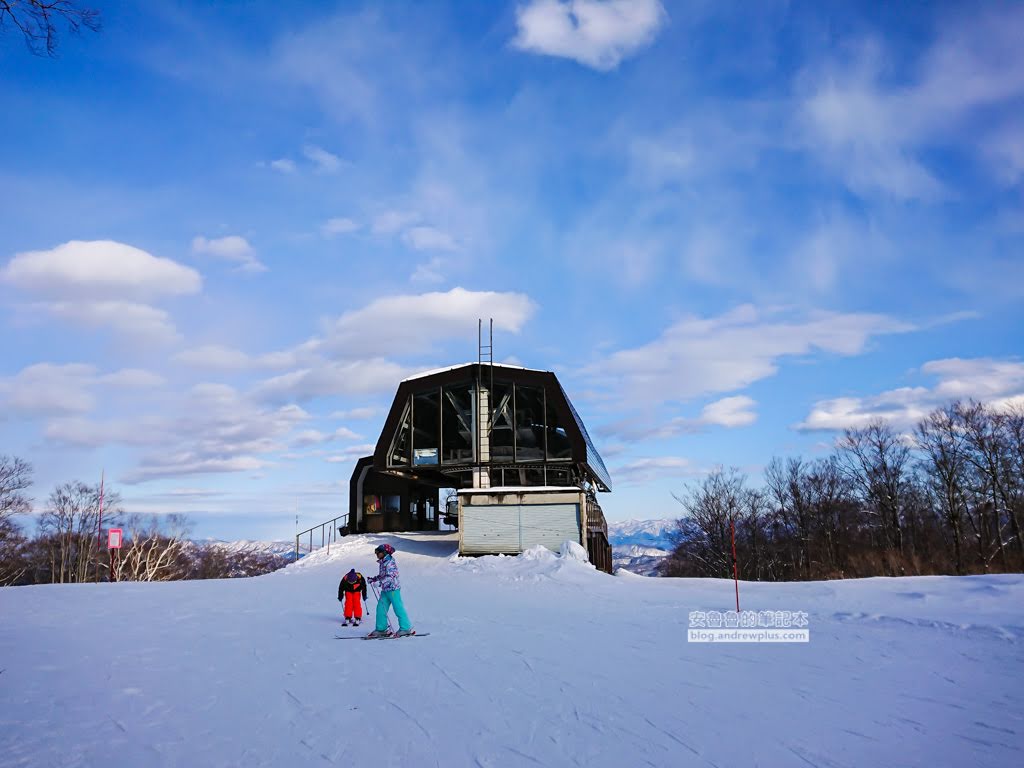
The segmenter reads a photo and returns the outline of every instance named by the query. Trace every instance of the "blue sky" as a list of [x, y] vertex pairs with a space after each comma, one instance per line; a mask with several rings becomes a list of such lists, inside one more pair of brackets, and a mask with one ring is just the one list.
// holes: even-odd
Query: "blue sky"
[[748, 3], [525, 0], [519, 3], [93, 3], [103, 14], [103, 32], [62, 38], [58, 59], [32, 57], [9, 28], [0, 36], [0, 98], [5, 107], [0, 152], [0, 307], [0, 450], [34, 463], [39, 505], [57, 482], [106, 476], [133, 511], [189, 513], [199, 535], [277, 539], [327, 518], [346, 509], [351, 465], [374, 442], [399, 380], [413, 372], [475, 359], [477, 317], [496, 318], [496, 359], [556, 371], [595, 437], [616, 484], [602, 502], [609, 519], [675, 516], [673, 493], [719, 463], [757, 474], [773, 455], [824, 454], [842, 429], [882, 415], [903, 429], [935, 405], [963, 396], [1001, 404], [1024, 396], [1024, 260], [1024, 6], [1017, 4]]

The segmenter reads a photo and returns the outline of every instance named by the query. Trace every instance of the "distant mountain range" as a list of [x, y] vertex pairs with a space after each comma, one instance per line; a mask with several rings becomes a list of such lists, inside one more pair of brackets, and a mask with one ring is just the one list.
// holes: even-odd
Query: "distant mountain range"
[[613, 522], [608, 522], [609, 542], [613, 549], [613, 567], [646, 576], [655, 576], [661, 562], [674, 548], [672, 537], [677, 529], [677, 521], [672, 519], [636, 520]]
[[264, 541], [250, 540], [226, 541], [212, 538], [193, 541], [199, 545], [214, 545], [229, 553], [242, 552], [258, 552], [277, 555], [289, 558], [294, 558], [295, 540]]
[[609, 540], [613, 548], [623, 548], [633, 546], [644, 547], [670, 551], [673, 547], [671, 536], [677, 528], [677, 521], [673, 519], [662, 519], [660, 520], [635, 520], [612, 522], [608, 522]]

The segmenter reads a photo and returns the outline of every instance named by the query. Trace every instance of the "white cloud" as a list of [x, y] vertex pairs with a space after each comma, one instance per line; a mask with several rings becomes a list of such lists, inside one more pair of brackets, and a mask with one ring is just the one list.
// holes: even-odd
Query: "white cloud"
[[137, 468], [126, 473], [120, 479], [124, 484], [133, 485], [153, 480], [202, 474], [216, 474], [254, 471], [271, 466], [272, 462], [252, 456], [239, 456], [227, 458], [202, 458], [190, 453], [181, 453], [164, 456], [147, 462]]
[[292, 442], [293, 447], [304, 447], [321, 444], [331, 440], [332, 436], [324, 433], [318, 430], [305, 430], [295, 435]]
[[175, 355], [173, 359], [177, 362], [192, 368], [215, 371], [224, 371], [267, 370], [282, 369], [296, 365], [302, 350], [302, 345], [293, 351], [268, 353], [253, 356], [237, 349], [217, 344], [207, 344], [185, 350]]
[[255, 257], [255, 252], [250, 243], [241, 236], [235, 235], [212, 239], [201, 236], [195, 237], [192, 242], [192, 253], [210, 255], [237, 264], [237, 270], [248, 272], [264, 272], [268, 268]]
[[705, 431], [710, 427], [738, 428], [751, 425], [758, 419], [754, 409], [757, 404], [751, 397], [739, 395], [719, 399], [704, 406], [699, 417], [694, 418], [682, 416], [652, 421], [649, 417], [632, 416], [603, 426], [598, 430], [605, 436], [631, 440], [669, 439], [684, 434], [697, 434]]
[[622, 60], [651, 44], [667, 18], [660, 0], [533, 0], [528, 5], [517, 8], [517, 34], [511, 44], [518, 49], [539, 54], [572, 59], [586, 66], [605, 71], [616, 68]]
[[376, 447], [374, 443], [368, 443], [349, 447], [337, 454], [325, 457], [325, 461], [329, 463], [337, 463], [348, 464], [361, 457], [373, 454]]
[[284, 158], [274, 160], [269, 163], [269, 167], [272, 169], [285, 174], [293, 174], [296, 170], [296, 165], [292, 160]]
[[921, 369], [922, 374], [938, 377], [940, 381], [935, 390], [936, 396], [942, 399], [966, 398], [971, 397], [988, 401], [1024, 391], [1024, 363], [1013, 360], [996, 360], [989, 358], [963, 359], [959, 357], [927, 362]]
[[991, 164], [995, 174], [1007, 185], [1012, 186], [1024, 180], [1024, 121], [1020, 121], [999, 131], [988, 140], [983, 148]]
[[987, 358], [967, 359], [954, 358], [928, 362], [920, 368], [921, 375], [937, 377], [938, 381], [932, 388], [922, 386], [904, 387], [865, 397], [840, 397], [817, 402], [803, 422], [797, 425], [797, 429], [807, 431], [838, 431], [865, 426], [873, 421], [882, 420], [901, 428], [909, 428], [933, 410], [954, 400], [975, 399], [997, 408], [1009, 406], [1024, 399], [1024, 363], [1013, 360], [995, 360]]
[[631, 174], [639, 181], [647, 185], [656, 187], [684, 180], [690, 176], [698, 161], [698, 153], [689, 141], [679, 136], [673, 139], [659, 140], [648, 137], [639, 137], [632, 140], [628, 148]]
[[30, 416], [85, 413], [94, 409], [96, 400], [92, 390], [95, 384], [97, 371], [94, 366], [83, 364], [63, 364], [38, 363], [25, 368], [12, 377], [0, 378], [0, 413]]
[[417, 226], [406, 230], [402, 236], [403, 241], [410, 247], [416, 250], [455, 251], [458, 247], [453, 237], [449, 234], [433, 227], [423, 226]]
[[868, 223], [861, 223], [841, 213], [834, 212], [825, 216], [796, 247], [790, 257], [789, 281], [791, 285], [799, 285], [811, 293], [824, 294], [849, 285], [849, 277], [864, 270], [867, 265], [875, 264], [894, 255], [896, 251], [888, 239]]
[[417, 266], [411, 278], [414, 282], [437, 283], [443, 282], [445, 278], [441, 270], [445, 263], [445, 260], [439, 257], [435, 257], [426, 262], [422, 263]]
[[361, 309], [347, 312], [334, 322], [321, 344], [322, 348], [331, 352], [349, 355], [378, 354], [382, 349], [394, 354], [423, 350], [448, 337], [475, 338], [477, 319], [494, 317], [495, 329], [517, 334], [536, 309], [534, 302], [524, 294], [508, 292], [472, 291], [457, 287], [445, 292], [391, 296], [378, 299]]
[[149, 430], [162, 447], [142, 457], [137, 467], [122, 477], [123, 482], [132, 484], [154, 479], [211, 473], [249, 471], [263, 468], [272, 464], [272, 455], [287, 449], [287, 438], [294, 428], [310, 419], [309, 414], [294, 404], [271, 408], [259, 404], [255, 399], [228, 386], [219, 384], [201, 384], [193, 387], [174, 407], [175, 416], [164, 416], [160, 425]]
[[93, 365], [76, 363], [66, 364], [38, 363], [25, 368], [13, 376], [0, 379], [0, 413], [21, 415], [58, 417], [86, 413], [96, 409], [98, 394], [107, 394], [107, 390], [117, 390], [116, 396], [120, 399], [133, 391], [148, 392], [162, 388], [166, 382], [161, 376], [141, 369], [123, 369], [103, 374]]
[[152, 306], [124, 301], [97, 301], [93, 302], [54, 302], [36, 305], [52, 315], [76, 325], [92, 328], [109, 328], [122, 335], [143, 342], [158, 344], [167, 344], [177, 341], [180, 337], [168, 313]]
[[383, 235], [394, 234], [408, 227], [419, 220], [419, 214], [409, 211], [390, 210], [378, 214], [374, 219], [372, 227], [373, 233]]
[[873, 336], [912, 331], [914, 326], [882, 315], [872, 314], [846, 314], [820, 311], [802, 314], [743, 305], [721, 316], [709, 318], [687, 317], [678, 321], [664, 331], [658, 339], [640, 347], [616, 352], [602, 362], [591, 367], [591, 373], [603, 379], [613, 388], [622, 390], [631, 400], [654, 404], [685, 400], [704, 395], [738, 390], [776, 373], [782, 358], [824, 353], [851, 356], [862, 353]]
[[115, 300], [124, 298], [137, 301], [140, 296], [151, 297], [198, 293], [201, 287], [199, 272], [168, 259], [154, 256], [138, 248], [113, 241], [69, 241], [50, 250], [19, 253], [0, 271], [0, 280], [27, 292], [44, 297], [83, 300]]
[[803, 79], [810, 84], [802, 105], [807, 144], [843, 176], [849, 188], [863, 195], [879, 193], [900, 199], [932, 199], [952, 193], [924, 162], [925, 150], [943, 145], [968, 131], [972, 146], [997, 157], [1007, 155], [997, 147], [1008, 130], [1001, 123], [998, 107], [1008, 107], [1024, 94], [1024, 49], [1019, 45], [1024, 33], [1024, 8], [1008, 6], [997, 11], [974, 13], [953, 19], [917, 63], [909, 77], [890, 78], [891, 64], [880, 45], [869, 41], [850, 59], [832, 68], [818, 66]]
[[359, 224], [350, 218], [340, 217], [336, 217], [328, 220], [321, 226], [321, 232], [324, 237], [333, 237], [339, 235], [348, 234], [359, 230]]
[[161, 376], [146, 370], [136, 369], [123, 369], [99, 377], [98, 382], [102, 385], [107, 385], [123, 389], [135, 389], [148, 390], [162, 387], [167, 381]]
[[700, 473], [688, 459], [679, 457], [651, 457], [638, 459], [614, 467], [611, 471], [613, 477], [618, 485], [622, 486], [654, 481], [666, 478], [679, 477], [693, 477]]
[[731, 396], [711, 403], [704, 407], [699, 420], [702, 424], [723, 426], [732, 428], [751, 425], [756, 421], [758, 415], [752, 410], [756, 405], [756, 401], [746, 396]]
[[271, 401], [307, 400], [318, 397], [352, 394], [363, 394], [393, 390], [398, 382], [412, 372], [396, 363], [380, 358], [343, 362], [320, 361], [314, 366], [286, 373], [263, 382], [253, 391], [259, 398]]
[[200, 369], [229, 371], [246, 370], [252, 366], [252, 358], [242, 351], [220, 345], [210, 344], [185, 350], [175, 355], [174, 360], [187, 366]]
[[139, 446], [161, 444], [165, 439], [163, 431], [166, 425], [163, 421], [154, 419], [103, 421], [76, 416], [55, 418], [48, 421], [43, 432], [44, 437], [49, 441], [63, 445], [92, 449], [104, 445], [117, 444]]
[[337, 172], [341, 168], [342, 162], [341, 158], [321, 147], [312, 144], [308, 144], [303, 147], [303, 155], [314, 165], [315, 169], [318, 173], [329, 174]]
[[299, 448], [323, 444], [337, 440], [355, 440], [362, 439], [362, 436], [345, 427], [339, 427], [332, 433], [325, 433], [319, 430], [312, 429], [303, 431], [297, 434], [293, 439], [293, 447]]
[[370, 407], [364, 407], [347, 410], [335, 411], [329, 415], [329, 418], [343, 420], [362, 420], [372, 418], [378, 413], [378, 409]]

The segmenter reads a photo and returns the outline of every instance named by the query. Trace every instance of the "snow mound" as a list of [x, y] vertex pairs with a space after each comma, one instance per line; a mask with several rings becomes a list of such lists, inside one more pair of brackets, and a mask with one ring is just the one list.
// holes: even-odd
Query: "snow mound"
[[550, 579], [572, 582], [593, 576], [599, 578], [603, 575], [589, 562], [586, 551], [576, 542], [564, 541], [558, 554], [541, 545], [536, 545], [515, 556], [503, 555], [491, 555], [475, 557], [459, 557], [456, 553], [448, 561], [462, 572], [493, 577], [500, 581], [540, 581]]
[[560, 557], [567, 558], [583, 562], [590, 562], [586, 550], [577, 542], [570, 540], [565, 540], [562, 544], [560, 550]]

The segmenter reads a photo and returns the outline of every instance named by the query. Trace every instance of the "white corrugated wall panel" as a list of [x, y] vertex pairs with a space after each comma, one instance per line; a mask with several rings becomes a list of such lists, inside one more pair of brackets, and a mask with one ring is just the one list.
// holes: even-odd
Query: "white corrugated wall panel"
[[462, 543], [462, 553], [467, 554], [493, 554], [500, 553], [515, 554], [520, 552], [520, 518], [518, 505], [482, 505], [478, 506], [462, 505], [460, 524]]
[[560, 550], [562, 544], [566, 539], [580, 543], [579, 504], [536, 504], [536, 505], [520, 505], [520, 542], [523, 550], [538, 544], [542, 545], [556, 552]]

